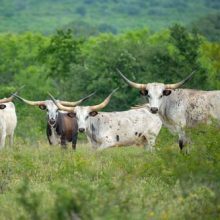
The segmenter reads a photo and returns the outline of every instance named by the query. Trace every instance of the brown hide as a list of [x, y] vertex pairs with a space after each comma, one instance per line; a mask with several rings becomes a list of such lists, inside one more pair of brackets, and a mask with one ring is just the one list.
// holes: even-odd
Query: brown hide
[[74, 116], [73, 118], [68, 116], [66, 113], [60, 113], [61, 117], [63, 132], [65, 133], [65, 137], [67, 141], [71, 142], [73, 138], [73, 135], [78, 132], [78, 127], [76, 118]]
[[[77, 122], [75, 117], [70, 117], [66, 114], [68, 113], [60, 113], [59, 111], [58, 117], [56, 123], [54, 127], [56, 131], [57, 135], [59, 135], [60, 136], [61, 144], [62, 147], [66, 147], [66, 142], [72, 142], [72, 146], [74, 150], [75, 149], [77, 141], [78, 131], [78, 127]], [[51, 145], [52, 144], [49, 138], [51, 135], [51, 127], [48, 123], [47, 126], [47, 133], [48, 139]]]

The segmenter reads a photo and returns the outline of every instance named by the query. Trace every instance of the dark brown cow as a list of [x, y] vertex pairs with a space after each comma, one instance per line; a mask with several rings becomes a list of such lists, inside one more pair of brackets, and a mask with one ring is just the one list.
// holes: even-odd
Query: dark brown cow
[[[72, 148], [75, 149], [76, 147], [78, 131], [78, 127], [76, 119], [74, 115], [74, 114], [63, 112], [65, 111], [59, 111], [57, 107], [53, 102], [52, 100], [38, 101], [30, 101], [23, 98], [19, 96], [15, 95], [17, 98], [30, 105], [37, 106], [42, 110], [46, 110], [47, 112], [47, 127], [46, 131], [48, 140], [50, 144], [50, 145], [54, 145], [61, 144], [62, 148], [66, 148], [66, 142], [72, 142]], [[74, 102], [58, 101], [61, 103], [65, 106], [76, 106], [91, 97], [91, 96], [95, 94], [93, 93], [88, 96], [78, 101]]]

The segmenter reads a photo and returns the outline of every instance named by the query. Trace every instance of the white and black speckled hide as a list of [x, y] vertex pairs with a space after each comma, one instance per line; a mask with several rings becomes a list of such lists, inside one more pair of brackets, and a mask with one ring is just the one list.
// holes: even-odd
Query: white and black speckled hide
[[[87, 117], [89, 118], [83, 121], [86, 122], [86, 126], [85, 130], [87, 137], [93, 148], [98, 149], [103, 149], [116, 146], [120, 146], [141, 145], [146, 147], [147, 149], [152, 150], [155, 143], [155, 140], [161, 128], [162, 123], [158, 116], [151, 114], [146, 108], [137, 109], [118, 112], [100, 112], [94, 117]], [[75, 107], [76, 114], [82, 114], [83, 111], [86, 112], [86, 107]], [[79, 127], [80, 127], [79, 121], [78, 123]]]
[[193, 127], [200, 123], [209, 123], [212, 119], [216, 119], [220, 121], [220, 91], [200, 91], [188, 89], [179, 89], [172, 91], [171, 95], [165, 97], [159, 109], [159, 114], [165, 126], [169, 128], [174, 132], [178, 132], [179, 128], [188, 128]]

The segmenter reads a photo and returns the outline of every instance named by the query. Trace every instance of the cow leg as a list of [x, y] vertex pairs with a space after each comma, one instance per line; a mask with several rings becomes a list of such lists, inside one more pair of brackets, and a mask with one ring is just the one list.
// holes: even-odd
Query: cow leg
[[66, 144], [66, 140], [65, 136], [62, 135], [61, 138], [61, 147], [62, 149], [66, 149], [67, 148]]
[[14, 142], [14, 131], [13, 133], [9, 135], [9, 146], [12, 147]]
[[47, 138], [49, 142], [50, 145], [52, 145], [52, 143], [50, 139], [50, 138], [52, 134], [50, 126], [47, 124], [47, 127], [46, 132]]
[[148, 139], [145, 138], [147, 142], [146, 143], [144, 146], [144, 149], [150, 152], [154, 152], [155, 150], [154, 146], [155, 144], [156, 137], [153, 135], [149, 135]]
[[186, 136], [185, 131], [181, 130], [178, 135], [179, 135], [179, 147], [181, 151], [182, 152], [186, 154], [190, 153], [189, 152], [189, 150], [188, 147], [189, 149], [188, 142]]
[[7, 132], [2, 132], [2, 134], [0, 140], [0, 149], [3, 149], [5, 145], [6, 133]]
[[78, 133], [77, 131], [74, 135], [73, 133], [72, 142], [72, 149], [75, 150], [76, 150], [77, 139], [78, 137]]

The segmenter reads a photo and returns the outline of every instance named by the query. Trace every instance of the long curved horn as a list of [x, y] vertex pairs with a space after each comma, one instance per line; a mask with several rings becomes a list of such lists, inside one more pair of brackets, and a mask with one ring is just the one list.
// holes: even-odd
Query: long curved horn
[[192, 73], [183, 80], [175, 84], [166, 84], [165, 87], [167, 89], [176, 89], [180, 87], [184, 84], [189, 80], [190, 80], [193, 75], [196, 71], [193, 71]]
[[11, 96], [8, 98], [0, 99], [0, 103], [7, 103], [12, 101], [14, 97], [12, 96]]
[[45, 101], [32, 101], [25, 99], [21, 97], [16, 94], [13, 94], [13, 96], [26, 103], [27, 104], [34, 106], [45, 105]]
[[133, 82], [128, 79], [123, 75], [119, 69], [116, 69], [118, 73], [123, 79], [126, 83], [132, 87], [139, 89], [141, 89], [141, 90], [146, 88], [147, 84], [141, 84]]
[[83, 102], [87, 100], [97, 92], [93, 92], [93, 93], [77, 101], [73, 102], [63, 101], [59, 101], [60, 103], [61, 104], [65, 106], [75, 107], [75, 106], [79, 105]]
[[58, 108], [59, 110], [63, 110], [69, 112], [74, 112], [75, 107], [68, 107], [64, 106], [58, 101], [49, 93], [48, 94], [51, 98], [54, 103]]
[[92, 111], [98, 111], [102, 109], [107, 106], [107, 105], [110, 101], [111, 97], [113, 94], [114, 93], [119, 89], [117, 88], [115, 89], [114, 89], [108, 97], [101, 103], [97, 105], [91, 106], [90, 107]]

